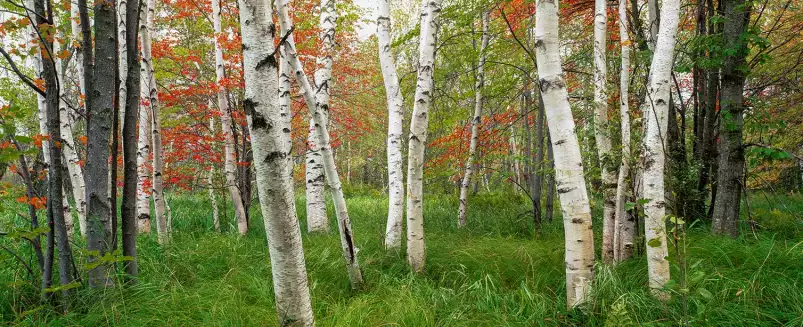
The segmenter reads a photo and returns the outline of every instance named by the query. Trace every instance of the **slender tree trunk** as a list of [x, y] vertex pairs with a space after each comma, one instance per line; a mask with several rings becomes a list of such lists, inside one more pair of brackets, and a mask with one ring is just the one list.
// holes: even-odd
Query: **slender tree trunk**
[[238, 228], [238, 232], [242, 235], [246, 234], [248, 229], [246, 213], [243, 202], [242, 195], [237, 183], [237, 170], [235, 154], [235, 144], [233, 132], [231, 113], [228, 103], [228, 98], [226, 89], [221, 84], [225, 76], [225, 63], [223, 57], [222, 47], [219, 42], [218, 37], [222, 37], [220, 0], [212, 0], [212, 8], [214, 32], [215, 62], [216, 83], [218, 83], [217, 96], [217, 101], [221, 116], [221, 121], [224, 138], [224, 151], [225, 155], [224, 166], [224, 171], [226, 179], [226, 184], [231, 197]]
[[[71, 185], [73, 185], [73, 194], [76, 199], [76, 211], [80, 217], [83, 212], [81, 203], [83, 202], [81, 192], [85, 192], [82, 179], [80, 183], [72, 184], [72, 180], [76, 180], [73, 176], [79, 176], [83, 178], [80, 165], [79, 166], [75, 146], [75, 142], [72, 133], [72, 125], [70, 122], [67, 104], [64, 97], [65, 89], [69, 83], [64, 82], [59, 84], [58, 90], [59, 94], [58, 111], [60, 127], [59, 130], [61, 139], [62, 165], [67, 167], [66, 171], [71, 179]], [[63, 197], [62, 202], [62, 211], [66, 227], [67, 235], [69, 240], [73, 240], [74, 225], [74, 221], [72, 216], [65, 186], [63, 184], [61, 192]], [[67, 62], [63, 62], [57, 55], [54, 60], [54, 66], [57, 78], [59, 75], [66, 80], [67, 72]], [[61, 49], [58, 42], [54, 42], [52, 48], [54, 53], [59, 53]], [[62, 181], [66, 180], [62, 174]], [[77, 199], [80, 193], [81, 200]]]
[[425, 262], [425, 252], [423, 202], [423, 171], [425, 159], [424, 157], [428, 124], [428, 111], [431, 106], [434, 87], [434, 69], [436, 45], [436, 38], [439, 26], [439, 18], [441, 7], [441, 0], [423, 0], [421, 6], [418, 75], [408, 143], [407, 204], [407, 260], [413, 271], [419, 273], [424, 272]]
[[655, 295], [662, 299], [666, 297], [663, 287], [670, 277], [667, 246], [666, 229], [666, 206], [664, 184], [665, 158], [665, 143], [667, 131], [667, 117], [669, 110], [672, 70], [677, 29], [679, 20], [680, 0], [664, 0], [661, 10], [661, 22], [650, 71], [651, 77], [646, 101], [647, 105], [645, 114], [647, 122], [647, 133], [645, 137], [643, 157], [644, 167], [644, 197], [650, 201], [645, 205], [645, 235], [647, 242], [646, 252], [648, 259], [649, 284]]
[[[151, 233], [151, 212], [150, 201], [151, 169], [150, 165], [151, 145], [151, 122], [152, 118], [151, 107], [148, 103], [150, 97], [149, 76], [147, 70], [149, 66], [140, 64], [140, 88], [138, 137], [137, 166], [137, 197], [136, 201], [137, 221], [137, 231], [140, 233]], [[138, 11], [139, 19], [139, 34], [144, 36], [144, 31], [148, 29], [147, 22], [148, 11], [147, 2], [142, 2]]]
[[532, 181], [532, 196], [534, 215], [534, 220], [533, 222], [535, 227], [539, 226], [542, 222], [541, 209], [541, 195], [543, 175], [544, 147], [544, 137], [545, 109], [543, 99], [539, 91], [534, 93], [538, 93], [538, 117], [536, 121], [536, 133], [535, 144], [537, 147], [535, 154]]
[[466, 225], [468, 190], [473, 172], [474, 168], [473, 164], [475, 160], [479, 135], [479, 126], [481, 122], [483, 104], [484, 70], [486, 51], [489, 41], [488, 24], [489, 26], [489, 13], [486, 11], [481, 14], [482, 27], [481, 46], [480, 44], [478, 64], [475, 77], [475, 101], [474, 99], [475, 108], [471, 124], [471, 136], [469, 148], [469, 154], [466, 163], [466, 168], [461, 185], [460, 192], [457, 227], [460, 228]]
[[[54, 235], [59, 259], [59, 280], [61, 285], [67, 285], [73, 281], [72, 266], [72, 251], [69, 241], [69, 237], [63, 209], [62, 159], [61, 146], [60, 117], [59, 112], [60, 94], [56, 63], [53, 58], [56, 58], [52, 41], [44, 39], [39, 40], [48, 56], [42, 56], [42, 74], [47, 92], [45, 97], [46, 101], [47, 133], [52, 141], [47, 143], [49, 160], [47, 209], [51, 231], [48, 240], [48, 255], [46, 259], [50, 264], [45, 263], [45, 269], [52, 269]], [[54, 25], [54, 18], [50, 3], [45, 4], [46, 0], [34, 0], [34, 6], [37, 26]], [[64, 301], [66, 302], [71, 293], [69, 288], [62, 291]], [[49, 274], [42, 274], [50, 279]]]
[[[110, 251], [113, 240], [111, 221], [111, 206], [109, 202], [109, 143], [113, 119], [113, 101], [116, 90], [114, 71], [115, 66], [116, 44], [114, 28], [116, 23], [115, 2], [103, 0], [94, 3], [95, 31], [95, 61], [84, 69], [92, 71], [92, 82], [87, 84], [88, 89], [87, 96], [89, 107], [87, 127], [88, 143], [86, 166], [87, 211], [88, 231], [88, 250], [97, 252], [97, 256], [90, 254], [89, 261], [94, 262]], [[109, 265], [104, 263], [100, 264], [89, 271], [89, 283], [91, 287], [103, 287], [111, 284]], [[91, 38], [84, 29], [85, 48], [91, 42]], [[92, 57], [85, 55], [85, 60]], [[85, 23], [83, 18], [81, 24]]]
[[342, 248], [352, 288], [358, 289], [362, 287], [363, 280], [357, 257], [357, 248], [353, 238], [353, 232], [339, 176], [337, 172], [330, 142], [330, 138], [325, 121], [325, 113], [321, 110], [317, 110], [316, 102], [312, 88], [306, 75], [303, 70], [303, 66], [298, 58], [292, 33], [292, 22], [289, 17], [286, 0], [279, 0], [278, 5], [279, 19], [281, 23], [282, 38], [286, 36], [286, 41], [282, 50], [288, 59], [290, 66], [294, 73], [294, 77], [300, 86], [307, 106], [313, 118], [318, 136], [318, 143], [321, 147], [320, 151], [323, 157], [326, 179], [332, 193], [337, 219]]
[[[79, 87], [79, 94], [84, 95], [86, 90], [85, 83], [84, 52], [83, 46], [84, 42], [82, 36], [81, 15], [78, 3], [72, 5], [70, 9], [70, 17], [71, 35], [74, 40], [79, 44], [75, 46], [75, 51], [72, 57], [75, 59], [76, 77]], [[82, 235], [86, 238], [86, 231], [85, 227], [81, 226], [82, 230]], [[79, 101], [80, 106], [84, 106], [85, 101]], [[79, 220], [79, 224], [85, 225], [84, 222]], [[84, 210], [84, 216], [85, 214], [85, 208]]]
[[402, 145], [402, 129], [404, 117], [403, 100], [396, 68], [391, 51], [391, 26], [389, 0], [378, 0], [377, 32], [380, 63], [384, 82], [388, 107], [388, 131], [387, 142], [389, 207], [385, 237], [385, 248], [390, 249], [397, 249], [401, 247], [404, 213], [404, 184]]
[[[220, 225], [219, 208], [216, 194], [215, 193], [215, 186], [214, 181], [215, 171], [215, 167], [214, 163], [210, 163], [208, 172], [207, 177], [207, 186], [208, 194], [212, 208], [212, 217], [213, 227], [215, 232], [221, 232]], [[209, 122], [209, 128], [211, 133], [215, 135], [216, 131], [214, 117], [210, 117]], [[211, 102], [210, 107], [211, 109]]]
[[595, 137], [601, 169], [601, 175], [604, 207], [602, 220], [603, 224], [602, 249], [602, 260], [607, 263], [612, 263], [614, 255], [614, 235], [617, 176], [612, 154], [612, 148], [608, 123], [607, 62], [606, 56], [607, 24], [607, 0], [595, 0], [594, 30], [594, 113]]
[[618, 6], [619, 18], [618, 22], [620, 39], [621, 53], [620, 84], [620, 121], [622, 152], [616, 187], [615, 204], [614, 240], [613, 245], [614, 251], [613, 262], [619, 262], [632, 257], [634, 248], [633, 239], [634, 227], [634, 219], [624, 207], [627, 200], [627, 178], [630, 172], [630, 164], [631, 152], [630, 145], [631, 141], [630, 128], [629, 99], [630, 67], [630, 58], [631, 44], [627, 27], [627, 0], [621, 0]]
[[526, 85], [527, 90], [523, 92], [521, 100], [521, 115], [524, 119], [522, 120], [523, 124], [522, 128], [524, 133], [523, 147], [523, 154], [524, 176], [526, 180], [525, 185], [526, 189], [524, 190], [529, 194], [530, 199], [533, 203], [533, 209], [534, 211], [537, 205], [535, 203], [536, 200], [532, 193], [535, 185], [535, 179], [533, 174], [532, 155], [533, 144], [532, 137], [532, 133], [530, 123], [530, 107], [531, 101], [530, 96], [531, 92], [528, 90], [532, 87]]
[[558, 19], [558, 2], [538, 0], [536, 4], [535, 46], [541, 94], [545, 105], [553, 145], [556, 151], [555, 169], [558, 194], [563, 214], [565, 237], [565, 258], [567, 305], [570, 308], [585, 302], [594, 274], [594, 244], [591, 213], [584, 177], [581, 154], [575, 130], [565, 81], [564, 81], [559, 52]]
[[329, 230], [329, 222], [326, 213], [326, 206], [324, 194], [325, 176], [322, 157], [319, 144], [316, 141], [317, 137], [314, 120], [310, 118], [309, 125], [307, 143], [307, 150], [305, 156], [306, 165], [305, 166], [305, 188], [307, 223], [307, 228], [308, 232], [325, 232]]
[[158, 240], [160, 244], [165, 244], [169, 241], [168, 232], [169, 228], [166, 217], [166, 208], [163, 189], [163, 153], [161, 135], [161, 124], [159, 114], [159, 109], [157, 89], [151, 52], [151, 34], [155, 12], [155, 4], [154, 0], [147, 0], [147, 6], [144, 6], [141, 18], [141, 37], [142, 43], [141, 48], [143, 93], [147, 92], [147, 103], [151, 117], [151, 145], [153, 149], [152, 180], [152, 193], [154, 202]]
[[554, 164], [554, 155], [552, 146], [551, 137], [547, 130], [547, 161], [546, 166], [550, 173], [546, 174], [546, 193], [547, 191], [545, 202], [545, 218], [548, 223], [552, 223], [552, 221], [554, 210], [555, 187]]
[[728, 235], [735, 238], [739, 232], [738, 224], [740, 209], [741, 191], [744, 181], [743, 167], [745, 163], [744, 148], [742, 142], [744, 115], [744, 100], [743, 95], [746, 76], [746, 58], [749, 53], [749, 48], [744, 38], [751, 8], [750, 3], [743, 0], [723, 0], [724, 14], [725, 19], [723, 33], [726, 51], [722, 72], [721, 113], [719, 153], [716, 202], [714, 204], [712, 220], [712, 230], [715, 234]]
[[138, 146], [137, 135], [137, 118], [140, 105], [140, 66], [138, 49], [139, 23], [139, 14], [140, 0], [127, 0], [124, 7], [120, 7], [121, 11], [125, 10], [125, 34], [119, 34], [126, 39], [125, 60], [120, 65], [127, 65], [125, 82], [126, 87], [123, 127], [122, 132], [124, 169], [121, 218], [122, 240], [122, 254], [133, 259], [124, 263], [125, 273], [135, 281], [138, 275], [138, 263], [136, 247], [137, 225], [138, 220], [137, 214], [138, 160], [137, 150]]
[[278, 317], [280, 326], [314, 326], [299, 223], [293, 208], [293, 188], [289, 178], [287, 140], [290, 135], [289, 127], [279, 128], [287, 118], [281, 117], [278, 95], [277, 66], [273, 43], [264, 41], [274, 39], [275, 27], [271, 20], [272, 10], [269, 1], [239, 0], [241, 31], [243, 42], [245, 93], [245, 105], [254, 153], [258, 192], [267, 234]]

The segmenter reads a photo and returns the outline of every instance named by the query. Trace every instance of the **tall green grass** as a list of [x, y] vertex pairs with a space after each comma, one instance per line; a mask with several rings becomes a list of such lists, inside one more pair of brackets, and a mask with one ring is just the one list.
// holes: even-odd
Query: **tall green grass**
[[[737, 240], [709, 236], [705, 225], [690, 231], [687, 261], [700, 263], [693, 269], [705, 275], [695, 287], [709, 289], [710, 297], [691, 291], [685, 314], [679, 296], [664, 303], [651, 298], [647, 286], [646, 258], [640, 256], [615, 267], [599, 266], [590, 302], [579, 310], [566, 310], [562, 226], [560, 218], [534, 232], [527, 202], [511, 194], [481, 195], [471, 198], [468, 229], [456, 229], [457, 198], [429, 195], [425, 201], [427, 264], [424, 275], [411, 274], [402, 253], [384, 251], [382, 244], [387, 207], [386, 198], [369, 194], [349, 196], [348, 203], [367, 285], [360, 291], [351, 291], [335, 228], [326, 235], [304, 235], [303, 239], [315, 316], [318, 326], [675, 326], [687, 321], [696, 326], [803, 326], [803, 246], [798, 232], [760, 230], [755, 238], [749, 233]], [[210, 206], [205, 196], [182, 195], [170, 198], [175, 232], [170, 245], [160, 247], [152, 234], [139, 237], [140, 283], [133, 287], [109, 289], [100, 294], [84, 287], [78, 290], [71, 310], [65, 315], [49, 306], [37, 306], [35, 288], [19, 283], [23, 274], [13, 260], [3, 259], [0, 271], [0, 320], [13, 325], [57, 326], [273, 326], [277, 324], [266, 240], [258, 205], [252, 207], [251, 232], [244, 238], [231, 232], [213, 233]], [[297, 202], [300, 217], [304, 217], [303, 198]], [[770, 210], [756, 201], [754, 211]], [[227, 227], [232, 215], [229, 211], [223, 225]]]

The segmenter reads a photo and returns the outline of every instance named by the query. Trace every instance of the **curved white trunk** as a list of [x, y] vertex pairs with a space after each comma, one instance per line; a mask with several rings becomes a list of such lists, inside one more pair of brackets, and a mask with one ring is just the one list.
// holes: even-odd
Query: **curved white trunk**
[[664, 140], [666, 139], [667, 119], [670, 99], [671, 79], [677, 29], [679, 21], [680, 0], [664, 0], [660, 13], [661, 21], [650, 71], [651, 74], [646, 101], [647, 105], [645, 113], [647, 131], [645, 136], [643, 158], [644, 173], [643, 178], [644, 198], [650, 200], [644, 205], [645, 216], [645, 226], [646, 252], [648, 263], [649, 284], [654, 294], [660, 298], [666, 297], [663, 287], [670, 277], [666, 233], [664, 176], [665, 162]]
[[378, 8], [377, 29], [379, 56], [388, 106], [388, 134], [387, 138], [388, 182], [389, 205], [387, 223], [385, 235], [385, 248], [390, 249], [400, 249], [404, 214], [404, 186], [402, 165], [402, 151], [401, 147], [404, 110], [403, 109], [403, 97], [400, 90], [399, 81], [391, 50], [391, 28], [389, 0], [377, 0]]
[[151, 143], [153, 151], [152, 178], [152, 191], [155, 209], [156, 225], [159, 244], [166, 244], [169, 240], [168, 236], [167, 211], [163, 190], [163, 155], [161, 135], [161, 125], [160, 121], [157, 89], [151, 53], [151, 32], [153, 25], [155, 0], [147, 0], [147, 8], [143, 8], [144, 22], [141, 26], [141, 36], [142, 80], [144, 84], [142, 88], [142, 92], [147, 92], [147, 97], [145, 101], [149, 107], [149, 113], [151, 116]]
[[627, 212], [624, 207], [627, 200], [627, 179], [630, 169], [630, 158], [631, 154], [630, 145], [631, 140], [630, 129], [629, 101], [630, 63], [631, 42], [628, 34], [627, 23], [627, 15], [628, 9], [626, 0], [621, 0], [618, 7], [619, 17], [618, 23], [619, 27], [621, 52], [620, 87], [620, 110], [622, 150], [622, 158], [619, 169], [616, 193], [614, 244], [614, 262], [619, 262], [632, 257], [634, 248], [633, 239], [633, 233], [635, 229], [635, 221]]
[[594, 30], [594, 111], [595, 137], [601, 169], [601, 176], [604, 206], [602, 219], [603, 225], [602, 248], [602, 258], [604, 262], [609, 263], [613, 261], [614, 252], [613, 245], [615, 218], [616, 188], [617, 178], [612, 160], [612, 147], [609, 135], [608, 121], [607, 66], [606, 54], [607, 24], [607, 0], [595, 0]]
[[558, 33], [558, 1], [537, 0], [536, 7], [535, 46], [540, 88], [550, 131], [550, 140], [554, 148], [554, 164], [558, 195], [562, 211], [565, 235], [565, 258], [567, 306], [571, 308], [584, 302], [590, 289], [594, 274], [593, 270], [595, 257], [591, 213], [584, 177], [584, 172], [579, 144], [575, 132], [575, 126], [568, 98], [568, 93], [564, 79], [559, 52], [560, 43]]
[[488, 46], [489, 41], [488, 24], [488, 12], [482, 13], [482, 28], [481, 45], [479, 51], [479, 61], [476, 72], [475, 93], [475, 108], [471, 125], [471, 136], [469, 150], [469, 154], [466, 162], [465, 173], [461, 182], [458, 213], [458, 227], [462, 227], [466, 225], [467, 205], [468, 191], [472, 175], [474, 171], [474, 164], [479, 133], [479, 126], [481, 119], [483, 104], [484, 73], [485, 57], [485, 51]]
[[225, 88], [220, 85], [221, 81], [225, 78], [225, 64], [222, 49], [218, 39], [221, 35], [222, 31], [221, 25], [220, 0], [212, 0], [213, 25], [214, 29], [215, 64], [216, 82], [218, 83], [217, 98], [218, 108], [221, 114], [221, 121], [224, 138], [224, 172], [226, 180], [226, 185], [230, 195], [238, 228], [238, 232], [242, 235], [246, 235], [248, 228], [247, 223], [247, 219], [241, 193], [239, 189], [236, 177], [237, 169], [235, 155], [235, 144], [231, 114], [228, 102]]
[[317, 110], [316, 100], [311, 86], [296, 52], [293, 35], [287, 33], [291, 31], [292, 23], [288, 13], [287, 0], [277, 1], [282, 37], [287, 36], [286, 41], [282, 50], [287, 59], [297, 81], [303, 93], [304, 99], [313, 118], [318, 138], [317, 140], [321, 147], [320, 151], [322, 155], [326, 178], [332, 194], [336, 214], [343, 253], [347, 265], [347, 269], [352, 287], [356, 289], [362, 286], [363, 280], [357, 257], [358, 250], [353, 239], [353, 232], [339, 176], [337, 172], [330, 142], [330, 138], [325, 121], [324, 112]]
[[272, 22], [272, 9], [268, 1], [254, 0], [239, 0], [241, 28], [243, 43], [245, 90], [244, 106], [246, 110], [251, 137], [259, 198], [264, 220], [269, 248], [279, 325], [314, 326], [299, 223], [293, 210], [293, 187], [290, 182], [287, 158], [291, 155], [286, 148], [290, 132], [289, 128], [280, 128], [285, 120], [281, 115], [277, 76], [277, 63], [275, 58], [273, 42], [264, 42], [274, 38], [275, 27]]
[[436, 38], [439, 25], [439, 16], [441, 8], [441, 0], [422, 0], [420, 23], [419, 62], [415, 96], [408, 143], [407, 204], [407, 260], [413, 271], [422, 273], [426, 263], [423, 214], [423, 179], [424, 155], [427, 135], [428, 121], [428, 111], [431, 105], [434, 86], [434, 67], [436, 44]]

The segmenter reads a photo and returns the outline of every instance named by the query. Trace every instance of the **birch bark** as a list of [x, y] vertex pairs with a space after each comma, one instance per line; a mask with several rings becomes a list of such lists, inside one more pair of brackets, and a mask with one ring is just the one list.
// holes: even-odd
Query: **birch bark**
[[403, 101], [396, 68], [391, 51], [391, 26], [389, 0], [378, 0], [377, 32], [380, 64], [383, 76], [388, 106], [388, 130], [387, 143], [389, 208], [385, 236], [385, 248], [390, 249], [399, 249], [401, 245], [401, 236], [403, 227], [404, 211], [404, 189], [402, 155], [402, 129], [404, 116]]
[[661, 290], [670, 277], [666, 236], [666, 208], [664, 185], [665, 151], [663, 144], [666, 138], [667, 120], [670, 99], [671, 77], [674, 55], [675, 42], [679, 18], [680, 0], [664, 0], [660, 12], [661, 21], [655, 46], [654, 55], [650, 70], [651, 76], [647, 96], [647, 106], [645, 111], [647, 130], [644, 141], [643, 164], [644, 168], [643, 179], [644, 197], [650, 201], [644, 205], [645, 216], [646, 253], [648, 262], [649, 285], [655, 295], [660, 298], [666, 298], [666, 293]]
[[614, 243], [614, 262], [619, 262], [632, 257], [634, 248], [633, 241], [633, 234], [635, 230], [635, 220], [633, 216], [628, 214], [624, 206], [627, 201], [627, 180], [630, 170], [630, 159], [631, 155], [630, 144], [631, 140], [630, 129], [629, 102], [630, 60], [631, 43], [627, 27], [627, 0], [621, 0], [618, 6], [619, 18], [618, 23], [619, 29], [621, 52], [620, 87], [620, 122], [622, 146], [622, 156], [617, 181], [616, 195]]
[[423, 177], [424, 157], [428, 123], [428, 113], [432, 100], [432, 93], [434, 89], [434, 69], [437, 31], [439, 26], [439, 17], [441, 6], [441, 0], [422, 0], [421, 7], [418, 73], [408, 145], [407, 202], [407, 260], [413, 271], [419, 273], [423, 272], [425, 265], [425, 249], [423, 203]]
[[[215, 167], [213, 163], [210, 163], [208, 172], [207, 177], [207, 182], [208, 194], [212, 208], [212, 217], [213, 227], [216, 232], [220, 232], [220, 226], [219, 211], [217, 199], [215, 192], [214, 176], [215, 174]], [[210, 117], [209, 124], [210, 132], [214, 135], [216, 132], [214, 121], [214, 117]]]
[[169, 242], [167, 219], [166, 215], [167, 213], [163, 189], [163, 153], [161, 135], [161, 124], [159, 114], [159, 109], [157, 87], [155, 78], [151, 52], [152, 46], [151, 33], [155, 12], [155, 4], [154, 0], [147, 0], [147, 5], [143, 10], [144, 19], [141, 18], [141, 37], [142, 43], [141, 50], [142, 66], [141, 70], [143, 87], [142, 85], [143, 98], [147, 94], [146, 103], [149, 108], [148, 112], [151, 119], [151, 146], [153, 147], [152, 176], [152, 192], [155, 210], [157, 235], [158, 240], [160, 244], [165, 244]]
[[469, 148], [469, 154], [466, 163], [466, 170], [461, 184], [458, 213], [458, 220], [457, 224], [458, 228], [464, 227], [466, 223], [468, 194], [471, 177], [474, 172], [474, 164], [479, 134], [479, 127], [481, 120], [483, 105], [484, 70], [486, 51], [489, 42], [488, 23], [488, 13], [487, 11], [482, 14], [482, 33], [478, 64], [476, 73], [475, 92], [475, 107], [473, 117], [471, 124], [471, 136]]
[[311, 86], [296, 52], [292, 31], [292, 22], [289, 16], [287, 6], [287, 0], [278, 0], [277, 3], [282, 37], [287, 39], [282, 49], [296, 80], [300, 86], [306, 103], [314, 121], [323, 160], [327, 182], [331, 190], [336, 213], [341, 244], [352, 288], [357, 289], [362, 287], [363, 280], [357, 257], [358, 250], [353, 238], [353, 232], [339, 176], [337, 172], [330, 142], [330, 138], [325, 121], [324, 112], [317, 110], [316, 100]]
[[279, 324], [283, 326], [314, 326], [300, 228], [293, 206], [293, 188], [288, 175], [287, 159], [290, 155], [286, 148], [290, 128], [279, 128], [285, 119], [281, 115], [279, 100], [276, 62], [273, 43], [264, 41], [274, 39], [275, 27], [272, 21], [272, 9], [269, 1], [253, 0], [239, 0], [245, 84], [245, 107], [252, 141], [259, 199], [263, 214], [269, 248]]
[[233, 132], [231, 110], [228, 104], [228, 100], [227, 91], [221, 84], [225, 76], [225, 64], [221, 45], [218, 38], [222, 36], [220, 0], [212, 0], [213, 24], [215, 36], [214, 40], [215, 54], [215, 63], [216, 83], [218, 84], [217, 97], [218, 108], [221, 114], [221, 123], [224, 136], [224, 172], [226, 180], [226, 185], [231, 197], [239, 233], [244, 236], [248, 230], [246, 213], [241, 194], [237, 181], [237, 173], [235, 143]]
[[[150, 98], [149, 76], [147, 72], [148, 67], [144, 61], [140, 66], [140, 74], [141, 78], [140, 93], [138, 138], [137, 165], [137, 197], [136, 201], [137, 221], [137, 229], [139, 233], [150, 233], [151, 229], [151, 210], [150, 203], [151, 167], [150, 163], [151, 147], [151, 122], [152, 118], [151, 108], [148, 102]], [[145, 2], [141, 4], [139, 12], [139, 33], [142, 39], [144, 30], [148, 29], [147, 21], [148, 13], [147, 0], [139, 0]], [[143, 47], [145, 41], [141, 41]]]
[[565, 234], [565, 258], [567, 305], [571, 308], [585, 302], [594, 276], [593, 266], [595, 257], [591, 213], [585, 182], [581, 155], [568, 97], [568, 93], [564, 79], [559, 51], [560, 44], [558, 33], [558, 1], [537, 0], [536, 4], [535, 47], [540, 87], [554, 152], [555, 179], [563, 217]]
[[601, 173], [604, 209], [603, 215], [602, 260], [610, 264], [613, 260], [614, 251], [613, 246], [615, 214], [615, 199], [617, 178], [611, 155], [612, 149], [608, 126], [607, 63], [606, 57], [607, 19], [607, 0], [595, 0], [594, 30], [594, 103], [595, 113], [594, 117], [595, 131], [595, 137], [601, 168]]

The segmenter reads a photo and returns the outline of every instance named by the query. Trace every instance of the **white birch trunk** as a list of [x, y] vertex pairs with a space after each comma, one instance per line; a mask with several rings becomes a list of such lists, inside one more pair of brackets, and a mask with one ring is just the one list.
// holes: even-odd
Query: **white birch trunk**
[[119, 95], [119, 125], [123, 127], [125, 119], [125, 112], [127, 95], [126, 80], [128, 73], [128, 69], [126, 53], [126, 22], [127, 16], [126, 10], [127, 0], [118, 0], [117, 5], [117, 24], [118, 34], [117, 38], [118, 46], [119, 87], [118, 91]]
[[[209, 196], [213, 211], [212, 214], [213, 227], [216, 232], [220, 232], [220, 228], [219, 209], [217, 199], [215, 192], [215, 186], [214, 182], [215, 168], [214, 163], [210, 163], [207, 178], [208, 196]], [[209, 126], [211, 134], [214, 135], [216, 132], [214, 121], [214, 117], [210, 117], [209, 122]]]
[[158, 240], [160, 244], [166, 244], [169, 240], [168, 236], [167, 211], [163, 190], [163, 179], [162, 175], [163, 167], [163, 154], [157, 89], [151, 53], [151, 31], [153, 27], [153, 21], [155, 13], [155, 5], [154, 0], [147, 0], [147, 8], [143, 8], [144, 22], [141, 26], [141, 37], [142, 43], [141, 47], [143, 92], [147, 92], [147, 103], [151, 120], [151, 145], [153, 150], [152, 173], [152, 193], [155, 207], [156, 225]]
[[[79, 8], [77, 4], [72, 4], [70, 14], [70, 22], [72, 38], [75, 44], [82, 44], [82, 35], [80, 25], [80, 19]], [[76, 77], [79, 83], [79, 94], [85, 94], [84, 69], [83, 62], [83, 53], [76, 47], [73, 52], [76, 73]], [[82, 100], [79, 102], [83, 105], [84, 101]], [[82, 229], [82, 233], [86, 232]]]
[[613, 168], [612, 155], [612, 147], [609, 135], [608, 121], [607, 66], [606, 54], [607, 24], [607, 0], [595, 0], [594, 30], [594, 112], [595, 138], [601, 169], [601, 176], [604, 206], [602, 219], [603, 225], [602, 248], [602, 258], [604, 262], [609, 263], [613, 261], [614, 250], [613, 245], [615, 218], [615, 201], [617, 177]]
[[388, 107], [388, 124], [387, 143], [388, 177], [389, 206], [384, 246], [388, 249], [400, 249], [404, 214], [404, 190], [402, 154], [402, 129], [404, 116], [403, 101], [396, 68], [391, 51], [391, 26], [389, 0], [377, 0], [378, 8], [377, 29], [379, 57], [385, 88]]
[[650, 201], [645, 204], [645, 237], [647, 245], [646, 250], [648, 265], [649, 285], [655, 295], [660, 298], [666, 298], [667, 294], [663, 291], [663, 287], [670, 277], [666, 233], [664, 179], [665, 157], [664, 140], [666, 139], [667, 119], [670, 99], [671, 79], [677, 29], [679, 21], [680, 0], [664, 0], [661, 10], [661, 21], [650, 71], [651, 76], [646, 101], [647, 107], [644, 113], [646, 119], [647, 131], [645, 136], [643, 158], [644, 173], [643, 177], [644, 197]]
[[244, 106], [246, 110], [254, 154], [257, 186], [268, 240], [279, 325], [314, 326], [300, 228], [293, 206], [293, 188], [288, 175], [287, 158], [291, 155], [286, 148], [290, 132], [289, 128], [280, 128], [285, 120], [281, 115], [277, 76], [277, 63], [275, 58], [273, 42], [264, 42], [274, 39], [275, 26], [272, 22], [272, 9], [269, 1], [253, 0], [239, 0], [241, 28], [243, 43], [245, 90]]
[[421, 8], [418, 74], [408, 143], [407, 204], [406, 214], [407, 218], [407, 260], [413, 271], [420, 273], [424, 271], [426, 258], [425, 249], [423, 206], [423, 169], [425, 160], [424, 155], [427, 136], [428, 120], [428, 111], [431, 105], [434, 88], [434, 68], [436, 44], [436, 38], [439, 25], [439, 17], [441, 6], [441, 0], [422, 0]]
[[311, 86], [296, 52], [293, 34], [288, 34], [292, 27], [292, 22], [289, 16], [287, 6], [287, 0], [278, 0], [279, 19], [281, 23], [281, 37], [287, 36], [283, 51], [302, 91], [305, 101], [314, 121], [322, 156], [327, 182], [331, 190], [336, 213], [343, 254], [346, 261], [347, 269], [352, 287], [356, 289], [362, 287], [363, 280], [357, 257], [358, 249], [353, 239], [353, 232], [339, 176], [337, 172], [330, 142], [330, 138], [325, 121], [324, 112], [317, 110], [316, 100]]
[[214, 33], [215, 63], [216, 82], [218, 83], [217, 98], [218, 108], [221, 114], [221, 120], [224, 137], [224, 172], [226, 180], [226, 185], [231, 197], [239, 233], [244, 236], [248, 230], [246, 213], [236, 178], [237, 169], [235, 155], [235, 146], [232, 121], [230, 109], [228, 103], [226, 91], [220, 84], [225, 77], [225, 69], [222, 48], [218, 40], [222, 33], [220, 0], [212, 0], [212, 9]]
[[314, 119], [310, 119], [309, 124], [307, 144], [307, 150], [305, 154], [305, 188], [307, 228], [308, 232], [325, 232], [329, 230], [329, 224], [326, 212], [326, 207], [324, 194], [325, 176], [321, 151], [320, 146], [318, 145]]
[[479, 127], [481, 120], [483, 105], [484, 72], [485, 58], [485, 52], [489, 42], [488, 26], [489, 22], [488, 12], [484, 12], [481, 17], [482, 21], [482, 30], [481, 43], [479, 51], [479, 61], [476, 72], [475, 93], [475, 108], [471, 125], [471, 136], [468, 157], [466, 161], [465, 172], [461, 183], [460, 192], [457, 224], [458, 228], [465, 226], [466, 222], [469, 187], [472, 175], [474, 172], [474, 164], [479, 134]]
[[[149, 105], [150, 93], [148, 69], [144, 60], [140, 67], [141, 80], [139, 113], [137, 167], [137, 196], [136, 200], [137, 222], [137, 229], [138, 233], [151, 233], [151, 208], [150, 203], [151, 193], [148, 185], [151, 180], [151, 168], [150, 164], [151, 146], [151, 133], [152, 117], [151, 106]], [[147, 2], [143, 2], [139, 11], [140, 17], [140, 39], [144, 40], [144, 31], [148, 29], [147, 21], [148, 13]]]
[[634, 248], [633, 239], [633, 234], [635, 230], [635, 221], [627, 212], [624, 207], [627, 200], [627, 179], [630, 169], [630, 158], [631, 154], [630, 145], [631, 141], [630, 128], [629, 103], [630, 61], [631, 41], [629, 37], [627, 26], [627, 17], [628, 9], [626, 0], [621, 0], [618, 6], [619, 18], [618, 22], [621, 46], [620, 91], [620, 110], [622, 150], [622, 158], [619, 169], [616, 193], [616, 207], [614, 239], [614, 262], [619, 262], [632, 257]]
[[[334, 0], [321, 0], [320, 9], [320, 26], [319, 39], [321, 43], [321, 53], [316, 59], [317, 68], [314, 74], [316, 111], [323, 113], [323, 125], [328, 125], [329, 101], [329, 89], [331, 85], [331, 73], [335, 44], [334, 40], [337, 16]], [[306, 188], [308, 232], [314, 232], [318, 231], [325, 232], [329, 230], [324, 194], [324, 185], [325, 173], [321, 158], [320, 145], [316, 141], [315, 125], [311, 119], [308, 140], [308, 150], [306, 154]]]
[[558, 33], [558, 1], [537, 0], [536, 7], [535, 46], [540, 87], [555, 157], [554, 164], [557, 190], [561, 206], [565, 233], [565, 259], [567, 304], [570, 308], [584, 303], [590, 289], [594, 274], [593, 270], [595, 257], [591, 213], [584, 177], [584, 170], [570, 105], [568, 101], [568, 93], [564, 79], [559, 52], [560, 43]]

